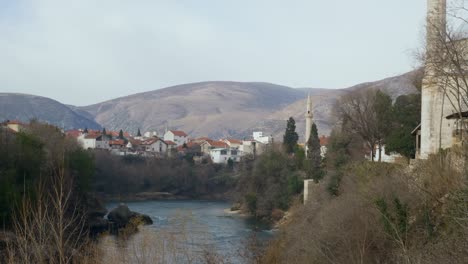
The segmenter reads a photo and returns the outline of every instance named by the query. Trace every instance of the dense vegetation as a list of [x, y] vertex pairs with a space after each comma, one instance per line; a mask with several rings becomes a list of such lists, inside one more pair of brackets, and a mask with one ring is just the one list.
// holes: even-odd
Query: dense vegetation
[[19, 208], [23, 199], [34, 199], [38, 198], [37, 187], [40, 183], [50, 187], [57, 175], [61, 173], [66, 175], [73, 193], [80, 200], [90, 189], [92, 178], [94, 174], [94, 162], [91, 154], [81, 149], [76, 142], [65, 137], [56, 127], [32, 121], [24, 132], [14, 133], [1, 129], [0, 134], [0, 221], [4, 227], [10, 226], [14, 210]]
[[165, 159], [152, 159], [135, 156], [118, 156], [112, 155], [105, 151], [97, 151], [94, 153], [96, 166], [96, 171], [95, 178], [93, 182], [93, 188], [97, 193], [102, 193], [115, 199], [120, 197], [124, 198], [138, 193], [147, 192], [166, 192], [178, 196], [190, 198], [227, 198], [223, 195], [230, 190], [234, 185], [233, 174], [236, 172], [228, 166], [219, 165], [210, 163], [198, 164], [194, 164], [192, 157], [190, 155], [186, 157], [177, 157]]
[[[331, 134], [325, 160], [326, 176], [315, 187], [311, 199], [306, 205], [298, 204], [291, 209], [290, 222], [283, 225], [281, 233], [258, 260], [259, 263], [465, 263], [468, 258], [468, 172], [465, 165], [468, 160], [468, 149], [464, 147], [456, 147], [433, 156], [410, 169], [406, 164], [391, 164], [364, 160], [364, 153], [370, 150], [365, 146], [371, 141], [375, 144], [386, 144], [392, 150], [397, 150], [409, 158], [414, 154], [414, 142], [407, 134], [418, 124], [419, 100], [417, 95], [401, 96], [392, 105], [384, 94], [368, 91], [350, 96], [351, 101], [343, 101], [351, 104], [353, 112], [340, 112], [338, 125]], [[384, 114], [390, 129], [381, 127], [375, 118]], [[350, 124], [356, 116], [349, 116], [357, 113], [366, 122]], [[386, 105], [385, 109], [377, 109], [374, 102], [382, 102], [379, 107]], [[365, 130], [366, 126], [372, 130]]]

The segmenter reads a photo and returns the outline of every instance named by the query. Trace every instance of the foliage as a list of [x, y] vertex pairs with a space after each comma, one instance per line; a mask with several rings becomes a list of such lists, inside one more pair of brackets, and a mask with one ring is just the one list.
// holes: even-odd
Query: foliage
[[296, 170], [296, 163], [294, 159], [290, 158], [283, 152], [275, 149], [271, 149], [261, 155], [254, 161], [245, 161], [241, 166], [240, 177], [236, 189], [240, 200], [246, 202], [249, 211], [259, 219], [271, 221], [271, 214], [274, 209], [286, 210], [289, 206], [293, 197], [302, 191], [302, 178]]
[[12, 214], [22, 208], [20, 201], [28, 198], [33, 204], [38, 197], [37, 186], [40, 181], [48, 188], [41, 190], [46, 193], [51, 192], [52, 184], [59, 173], [63, 174], [71, 191], [71, 199], [76, 201], [85, 196], [90, 189], [94, 168], [93, 158], [88, 152], [81, 149], [76, 142], [65, 137], [61, 131], [56, 127], [32, 120], [24, 131], [17, 133], [13, 133], [0, 128], [0, 223], [7, 226], [11, 224]]
[[140, 127], [139, 129], [138, 127], [137, 136], [137, 137], [141, 137]]
[[119, 132], [119, 134], [118, 138], [120, 139], [124, 139], [124, 136], [122, 128]]
[[397, 98], [392, 110], [394, 119], [393, 119], [391, 132], [387, 136], [385, 140], [386, 144], [386, 152], [397, 152], [408, 158], [414, 157], [416, 149], [415, 141], [414, 137], [411, 133], [414, 128], [420, 123], [420, 118], [421, 98], [420, 94], [414, 94], [410, 95], [403, 95]]
[[298, 139], [299, 137], [295, 130], [296, 130], [296, 128], [295, 121], [293, 117], [290, 117], [287, 121], [287, 123], [285, 133], [283, 137], [283, 144], [287, 153], [293, 153], [295, 150], [297, 146]]
[[324, 173], [321, 167], [321, 160], [322, 162], [320, 140], [318, 136], [318, 132], [317, 127], [315, 123], [313, 123], [311, 128], [311, 132], [310, 137], [307, 142], [307, 159], [305, 160], [306, 164], [304, 167], [306, 168], [307, 177], [314, 180], [317, 184], [323, 177]]

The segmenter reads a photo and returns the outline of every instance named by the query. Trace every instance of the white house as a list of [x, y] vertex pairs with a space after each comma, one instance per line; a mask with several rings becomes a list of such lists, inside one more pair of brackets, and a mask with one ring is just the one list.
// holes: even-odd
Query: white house
[[241, 140], [233, 139], [222, 139], [224, 140], [220, 140], [225, 143], [231, 148], [238, 148], [242, 145], [242, 141]]
[[264, 137], [263, 132], [253, 132], [253, 138], [254, 140], [264, 144], [268, 144], [272, 142], [272, 137], [270, 136], [265, 136]]
[[158, 136], [158, 133], [155, 131], [147, 131], [149, 132], [145, 132], [143, 136], [147, 138], [153, 137], [154, 136]]
[[[385, 145], [382, 146], [382, 150], [379, 154], [379, 148], [378, 144], [375, 148], [375, 154], [374, 161], [378, 161], [380, 153], [381, 153], [381, 161], [384, 162], [393, 163], [398, 159], [403, 157], [398, 153], [394, 152], [387, 154], [385, 152]], [[372, 158], [370, 155], [369, 155], [366, 155], [366, 159], [370, 160], [371, 162]]]
[[236, 149], [224, 148], [217, 148], [215, 149], [211, 149], [210, 152], [210, 156], [214, 164], [215, 163], [226, 164], [230, 158], [233, 162], [240, 162], [242, 154], [242, 152]]
[[177, 146], [180, 146], [188, 142], [188, 136], [185, 132], [181, 131], [173, 130], [168, 130], [164, 135], [164, 140], [167, 141], [171, 141], [175, 143], [176, 143]]
[[155, 137], [148, 139], [141, 142], [140, 146], [144, 148], [145, 151], [151, 152], [162, 153], [166, 153], [168, 148], [168, 144], [163, 140], [159, 138]]

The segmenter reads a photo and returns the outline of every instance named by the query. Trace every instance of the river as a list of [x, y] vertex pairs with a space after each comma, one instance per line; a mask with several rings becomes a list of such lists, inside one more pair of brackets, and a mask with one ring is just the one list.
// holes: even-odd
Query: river
[[[127, 203], [130, 210], [149, 215], [154, 223], [149, 226], [142, 227], [139, 232], [124, 241], [112, 236], [104, 237], [102, 245], [105, 250], [104, 257], [106, 263], [130, 263], [134, 262], [145, 263], [204, 263], [208, 258], [217, 263], [243, 263], [253, 250], [273, 236], [272, 232], [265, 227], [245, 217], [224, 211], [230, 207], [230, 203], [213, 201], [141, 201]], [[118, 203], [110, 203], [106, 206], [111, 209], [116, 207]]]

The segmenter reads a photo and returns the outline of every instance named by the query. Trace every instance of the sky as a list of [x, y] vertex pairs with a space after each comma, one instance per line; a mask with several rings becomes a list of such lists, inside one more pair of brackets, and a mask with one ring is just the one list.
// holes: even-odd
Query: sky
[[118, 97], [180, 84], [204, 81], [251, 81], [268, 82], [292, 87], [341, 88], [398, 75], [414, 69], [417, 64], [412, 53], [422, 45], [427, 0], [280, 0], [94, 0], [0, 0], [0, 92], [14, 92], [45, 96], [67, 104], [89, 105]]

